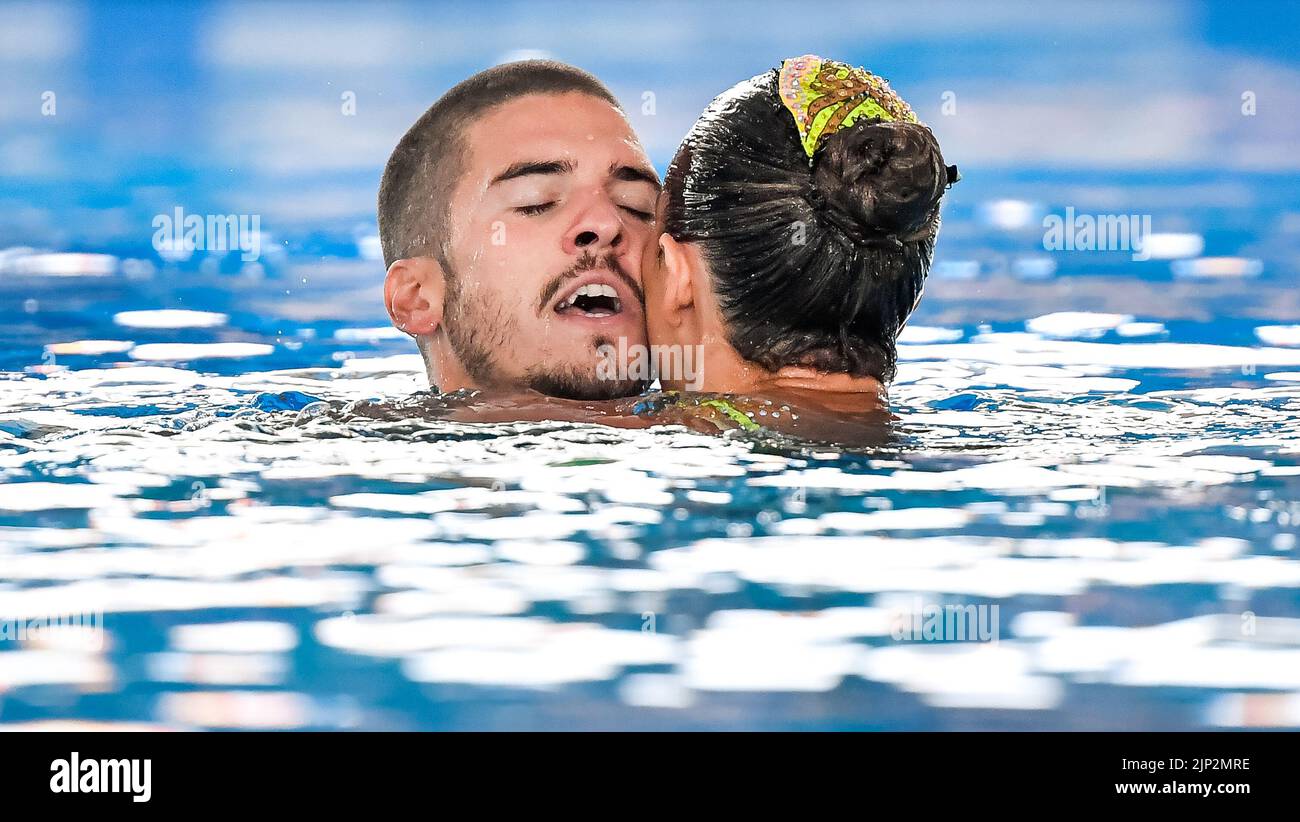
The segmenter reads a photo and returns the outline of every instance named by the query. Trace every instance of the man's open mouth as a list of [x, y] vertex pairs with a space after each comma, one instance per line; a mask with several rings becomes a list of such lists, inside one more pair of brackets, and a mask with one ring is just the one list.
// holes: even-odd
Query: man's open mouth
[[564, 314], [576, 312], [595, 317], [611, 316], [621, 312], [622, 304], [615, 289], [611, 286], [603, 284], [588, 284], [580, 287], [570, 296], [559, 303], [556, 308], [557, 313]]
[[609, 274], [597, 272], [580, 278], [561, 293], [554, 305], [554, 311], [561, 316], [568, 318], [588, 318], [597, 319], [616, 316], [624, 312], [627, 307], [630, 296], [623, 291], [625, 287], [620, 284]]

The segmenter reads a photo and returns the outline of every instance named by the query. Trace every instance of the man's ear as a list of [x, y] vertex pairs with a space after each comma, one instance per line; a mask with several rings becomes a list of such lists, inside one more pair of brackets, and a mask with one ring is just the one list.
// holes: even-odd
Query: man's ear
[[430, 335], [438, 329], [443, 317], [445, 289], [445, 278], [439, 264], [431, 257], [416, 257], [394, 261], [387, 271], [384, 289], [385, 304], [393, 325], [408, 334], [416, 337]]
[[693, 248], [689, 248], [665, 233], [659, 237], [660, 251], [663, 260], [662, 271], [664, 288], [662, 296], [663, 304], [663, 315], [669, 324], [675, 327], [680, 326], [686, 318], [686, 314], [694, 307], [694, 285], [697, 257]]

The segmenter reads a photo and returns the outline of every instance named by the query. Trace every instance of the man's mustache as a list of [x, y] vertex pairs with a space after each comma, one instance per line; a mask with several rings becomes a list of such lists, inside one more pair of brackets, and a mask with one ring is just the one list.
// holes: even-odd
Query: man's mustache
[[610, 253], [599, 257], [586, 251], [570, 268], [548, 281], [542, 289], [537, 310], [539, 314], [543, 312], [550, 301], [565, 283], [589, 271], [600, 269], [607, 269], [626, 284], [641, 305], [644, 306], [644, 294], [640, 285], [625, 271], [616, 255]]

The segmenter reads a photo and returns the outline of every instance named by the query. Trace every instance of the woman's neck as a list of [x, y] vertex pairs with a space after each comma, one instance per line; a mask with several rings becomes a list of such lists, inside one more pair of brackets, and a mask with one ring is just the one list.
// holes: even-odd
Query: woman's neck
[[882, 408], [887, 405], [886, 389], [873, 377], [820, 371], [803, 366], [789, 366], [770, 371], [744, 359], [728, 346], [722, 349], [714, 348], [712, 358], [706, 354], [703, 377], [703, 391], [759, 396], [816, 405], [835, 413], [851, 413]]
[[786, 367], [774, 372], [764, 372], [755, 381], [753, 392], [761, 395], [794, 399], [801, 403], [814, 403], [834, 412], [850, 413], [879, 408], [886, 404], [886, 391], [879, 381], [870, 376], [855, 376], [844, 373], [827, 373], [804, 367]]

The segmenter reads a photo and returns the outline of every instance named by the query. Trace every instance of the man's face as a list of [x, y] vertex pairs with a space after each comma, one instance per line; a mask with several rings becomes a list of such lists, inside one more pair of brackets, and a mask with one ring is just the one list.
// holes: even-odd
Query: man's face
[[549, 395], [591, 399], [630, 395], [642, 388], [637, 380], [608, 379], [610, 368], [599, 369], [600, 347], [626, 340], [626, 347], [645, 344], [645, 323], [641, 282], [641, 256], [652, 235], [658, 180], [626, 118], [609, 103], [584, 93], [526, 95], [495, 108], [465, 128], [465, 167], [451, 199], [445, 328], [453, 348], [468, 374], [483, 386], [528, 386]]

